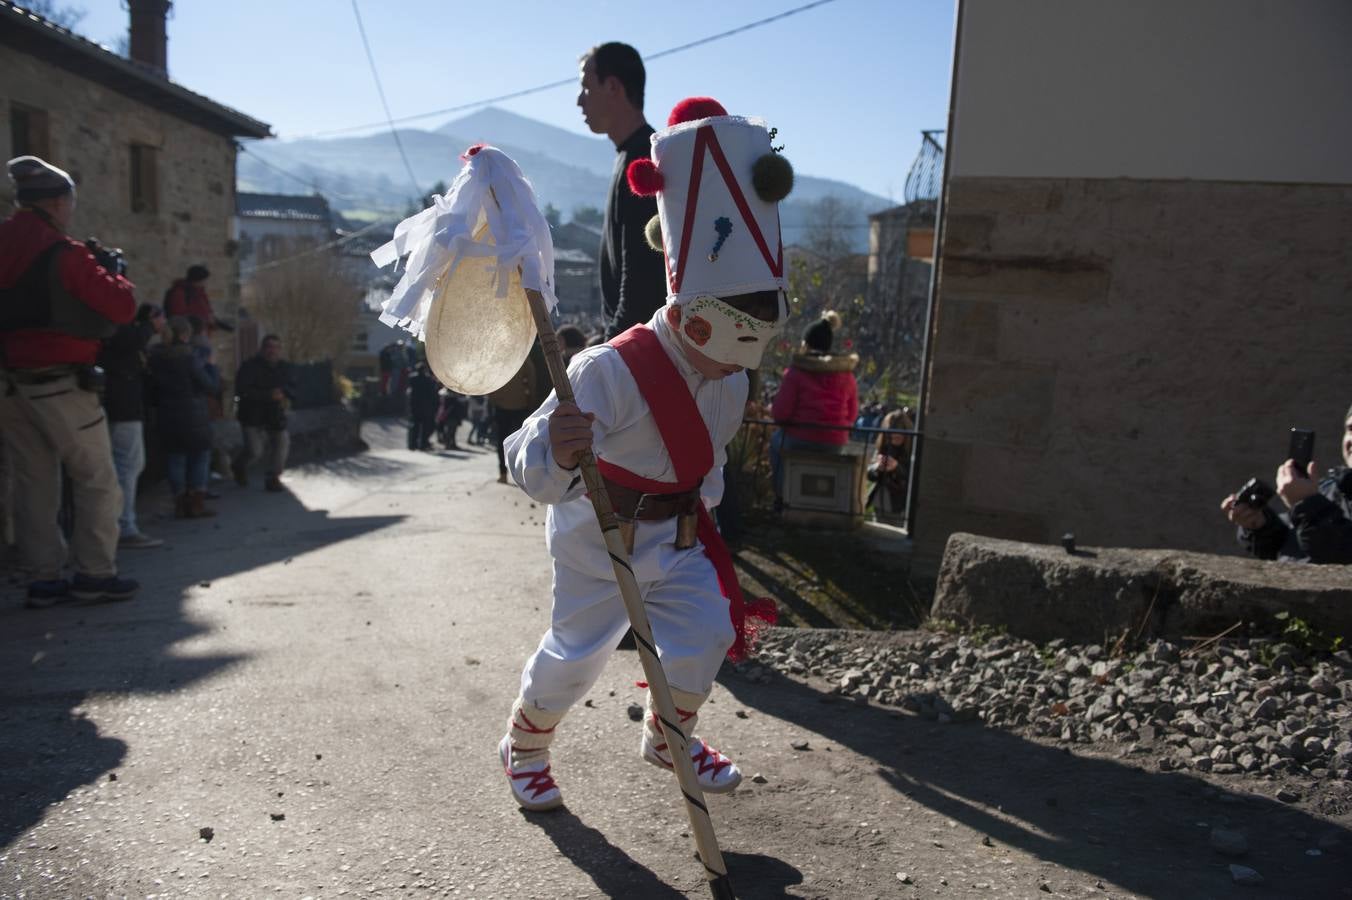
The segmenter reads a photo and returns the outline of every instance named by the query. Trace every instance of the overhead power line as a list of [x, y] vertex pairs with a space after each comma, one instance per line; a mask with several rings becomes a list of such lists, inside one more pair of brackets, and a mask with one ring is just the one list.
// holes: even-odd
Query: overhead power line
[[418, 198], [422, 196], [422, 192], [419, 186], [393, 120], [364, 27], [357, 0], [352, 0], [352, 6], [359, 32], [371, 70], [375, 84], [390, 130], [404, 164], [414, 190], [413, 197]]
[[[387, 105], [387, 121], [326, 130], [300, 135], [292, 139], [323, 137], [356, 132], [387, 125], [393, 130], [395, 125], [468, 110], [535, 94], [567, 85], [576, 85], [579, 79], [575, 76], [512, 92], [426, 112], [395, 118], [390, 117]], [[776, 22], [809, 10], [832, 3], [837, 0], [814, 0], [814, 1], [744, 25], [644, 56], [645, 62], [650, 62]]]
[[335, 197], [359, 203], [361, 199], [356, 197], [324, 187], [317, 181], [297, 174], [279, 166], [252, 151], [248, 145], [241, 143], [237, 143], [238, 150], [252, 157], [265, 167], [309, 187], [317, 193]]
[[372, 222], [355, 231], [351, 232], [329, 242], [277, 259], [266, 261], [254, 267], [254, 273], [283, 265], [296, 259], [317, 254], [349, 242], [379, 227], [388, 225], [397, 220], [391, 219], [381, 219]]

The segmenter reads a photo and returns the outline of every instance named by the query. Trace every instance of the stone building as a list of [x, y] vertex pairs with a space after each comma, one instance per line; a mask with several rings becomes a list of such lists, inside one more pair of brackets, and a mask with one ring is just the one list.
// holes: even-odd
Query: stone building
[[937, 293], [929, 348], [913, 538], [917, 573], [933, 573], [948, 536], [956, 530], [1046, 543], [1074, 531], [1080, 544], [1237, 552], [1234, 536], [1217, 506], [1252, 474], [1270, 481], [1286, 454], [1290, 426], [1318, 429], [1317, 461], [1338, 463], [1337, 437], [1352, 394], [1348, 349], [1352, 322], [1352, 7], [1341, 0], [1305, 0], [1288, 8], [1256, 0], [1145, 0], [1129, 4], [1086, 4], [1072, 0], [967, 0], [960, 5]]
[[584, 321], [600, 320], [602, 313], [598, 260], [601, 230], [575, 222], [569, 222], [552, 228], [555, 256], [555, 287], [562, 314]]
[[239, 192], [236, 197], [234, 236], [238, 248], [239, 276], [241, 283], [247, 282], [255, 267], [261, 262], [278, 259], [327, 243], [335, 238], [335, 219], [327, 200], [321, 195], [294, 195]]
[[880, 366], [889, 367], [898, 390], [911, 395], [917, 389], [922, 357], [933, 252], [935, 204], [933, 199], [916, 199], [869, 216], [869, 243], [866, 303], [856, 329], [861, 346], [869, 348]]
[[[0, 0], [0, 113], [8, 126], [0, 130], [0, 159], [34, 153], [70, 172], [78, 184], [79, 200], [73, 228], [77, 237], [94, 236], [124, 252], [141, 300], [159, 303], [169, 285], [193, 263], [204, 263], [214, 275], [208, 285], [219, 314], [228, 319], [238, 295], [235, 248], [231, 233], [235, 204], [236, 138], [268, 138], [270, 126], [174, 83], [167, 77], [165, 17], [171, 4], [165, 0], [131, 0], [130, 60], [4, 0]], [[0, 186], [0, 204], [11, 205], [7, 178]]]

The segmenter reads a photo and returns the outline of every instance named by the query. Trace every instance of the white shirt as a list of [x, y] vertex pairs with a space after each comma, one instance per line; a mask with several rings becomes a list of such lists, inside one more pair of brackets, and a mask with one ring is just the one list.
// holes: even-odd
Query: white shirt
[[[563, 564], [597, 578], [613, 580], [613, 572], [596, 517], [578, 470], [565, 470], [553, 459], [548, 436], [548, 417], [559, 404], [553, 392], [519, 429], [504, 440], [504, 453], [513, 478], [531, 498], [550, 505], [546, 521], [546, 541], [552, 555]], [[676, 484], [675, 469], [646, 402], [619, 352], [604, 344], [580, 352], [570, 363], [569, 376], [579, 409], [595, 414], [593, 449], [598, 457], [647, 479]], [[660, 308], [648, 323], [693, 395], [700, 414], [708, 428], [714, 452], [714, 465], [699, 488], [705, 505], [711, 509], [721, 501], [726, 448], [741, 426], [748, 390], [748, 379], [744, 372], [716, 380], [703, 378], [691, 365], [665, 321], [665, 308]], [[632, 563], [638, 582], [657, 581], [687, 554], [704, 552], [699, 546], [688, 550], [675, 550], [676, 520], [637, 523]]]

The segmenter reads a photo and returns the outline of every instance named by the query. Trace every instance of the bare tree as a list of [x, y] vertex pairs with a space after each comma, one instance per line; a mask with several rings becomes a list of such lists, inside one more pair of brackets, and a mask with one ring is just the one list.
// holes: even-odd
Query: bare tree
[[[830, 308], [840, 314], [843, 326], [838, 351], [852, 350], [861, 356], [856, 372], [862, 396], [893, 404], [907, 401], [917, 388], [925, 322], [924, 297], [929, 275], [929, 264], [907, 256], [908, 233], [912, 224], [920, 226], [932, 223], [932, 210], [906, 209], [901, 217], [888, 216], [875, 222], [875, 271], [870, 275], [867, 257], [853, 252], [852, 230], [861, 217], [857, 208], [833, 196], [812, 203], [806, 223], [806, 235], [802, 246], [785, 251], [791, 297], [797, 301], [792, 318], [800, 329]], [[770, 357], [770, 365], [786, 364], [797, 344], [790, 333]]]
[[265, 261], [245, 289], [246, 300], [263, 327], [281, 337], [286, 357], [294, 362], [333, 361], [335, 370], [340, 370], [342, 362], [351, 345], [363, 292], [361, 284], [343, 267], [341, 259], [333, 254], [319, 252], [292, 257], [269, 267]]

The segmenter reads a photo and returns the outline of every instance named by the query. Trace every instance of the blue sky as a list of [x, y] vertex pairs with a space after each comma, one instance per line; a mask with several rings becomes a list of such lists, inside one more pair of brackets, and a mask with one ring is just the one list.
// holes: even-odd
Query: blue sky
[[[920, 145], [920, 129], [945, 128], [952, 47], [954, 0], [838, 0], [765, 26], [649, 63], [646, 113], [659, 128], [672, 104], [687, 95], [715, 95], [732, 113], [762, 116], [778, 129], [787, 157], [804, 173], [845, 180], [884, 196], [901, 197], [905, 174]], [[606, 39], [627, 41], [647, 55], [801, 6], [808, 0], [686, 0], [668, 5], [600, 0], [467, 3], [450, 0], [358, 0], [392, 113], [397, 117], [439, 109], [574, 76], [578, 53]], [[363, 52], [350, 0], [231, 0], [176, 0], [169, 24], [169, 72], [176, 82], [269, 123], [282, 139], [383, 120], [382, 108]], [[570, 85], [497, 105], [576, 132], [586, 133], [575, 105], [576, 89]], [[76, 0], [88, 10], [77, 31], [108, 44], [126, 32], [127, 15], [117, 0]], [[452, 176], [459, 161], [447, 160], [447, 172], [418, 174], [427, 180]], [[455, 114], [400, 126], [434, 128]]]

